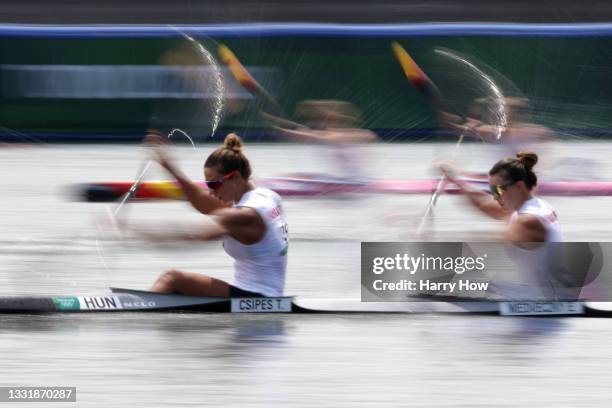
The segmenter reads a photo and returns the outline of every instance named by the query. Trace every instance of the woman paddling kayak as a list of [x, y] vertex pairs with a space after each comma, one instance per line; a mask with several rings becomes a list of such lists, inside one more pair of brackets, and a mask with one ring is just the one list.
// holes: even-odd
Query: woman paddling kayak
[[561, 230], [556, 211], [551, 205], [534, 194], [537, 183], [537, 177], [533, 170], [539, 156], [531, 152], [520, 152], [513, 158], [506, 158], [497, 162], [489, 171], [489, 188], [492, 196], [472, 187], [465, 181], [458, 178], [455, 171], [450, 166], [444, 165], [440, 168], [450, 181], [457, 185], [469, 199], [472, 205], [490, 217], [507, 222], [507, 227], [504, 234], [503, 241], [510, 244], [505, 252], [515, 264], [521, 277], [519, 285], [504, 284], [496, 285], [498, 294], [507, 299], [522, 300], [541, 300], [576, 299], [580, 292], [580, 287], [569, 287], [559, 274], [560, 269], [557, 262], [562, 248], [558, 243], [563, 241]]
[[462, 192], [468, 197], [472, 205], [490, 217], [496, 219], [505, 221], [508, 225], [504, 240], [515, 243], [525, 243], [558, 242], [563, 241], [557, 215], [553, 207], [545, 201], [536, 197], [534, 193], [537, 182], [537, 175], [532, 171], [539, 157], [533, 152], [521, 152], [514, 158], [506, 158], [497, 162], [489, 171], [489, 188], [492, 196], [481, 191], [473, 188], [468, 183], [457, 176], [455, 171], [449, 166], [443, 165], [442, 170], [446, 177], [460, 188]]
[[[200, 212], [214, 217], [213, 222], [194, 233], [176, 234], [175, 239], [206, 240], [222, 239], [224, 249], [234, 260], [234, 281], [231, 285], [225, 281], [203, 274], [172, 269], [162, 274], [152, 286], [151, 291], [162, 293], [176, 293], [188, 295], [231, 297], [282, 296], [284, 287], [287, 264], [288, 234], [280, 196], [269, 189], [255, 187], [250, 181], [251, 165], [242, 150], [243, 146], [241, 139], [236, 134], [230, 134], [225, 138], [224, 145], [211, 153], [204, 164], [204, 176], [208, 190], [203, 189], [191, 180], [179, 169], [162, 149], [155, 149], [154, 159], [175, 178], [191, 205]], [[161, 145], [167, 143], [163, 137], [151, 133], [146, 139], [146, 144]], [[146, 234], [151, 238], [165, 238], [168, 232], [164, 231], [157, 237]]]
[[[328, 157], [328, 162], [332, 165], [333, 177], [327, 177], [330, 181], [334, 180], [340, 182], [355, 184], [367, 184], [369, 178], [363, 171], [369, 167], [366, 161], [367, 153], [358, 147], [378, 141], [378, 137], [374, 132], [359, 127], [361, 122], [359, 110], [350, 102], [335, 100], [304, 100], [297, 105], [295, 115], [298, 121], [309, 127], [287, 128], [286, 124], [294, 124], [264, 112], [262, 112], [262, 117], [270, 123], [281, 138], [294, 142], [318, 145], [323, 148], [320, 152], [321, 156]], [[320, 179], [321, 175], [314, 176]]]

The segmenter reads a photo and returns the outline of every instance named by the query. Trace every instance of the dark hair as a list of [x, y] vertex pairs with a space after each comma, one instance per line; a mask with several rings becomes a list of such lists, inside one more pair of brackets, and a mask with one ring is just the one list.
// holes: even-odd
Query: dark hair
[[503, 176], [511, 182], [523, 181], [528, 189], [530, 190], [537, 185], [537, 177], [532, 169], [536, 164], [538, 160], [537, 154], [530, 152], [521, 152], [516, 155], [516, 158], [506, 158], [499, 161], [489, 170], [489, 175], [497, 174], [503, 171], [504, 172]]
[[243, 145], [241, 138], [238, 135], [231, 133], [226, 136], [223, 146], [218, 148], [209, 155], [205, 163], [205, 167], [217, 169], [221, 174], [227, 174], [233, 171], [238, 170], [241, 175], [244, 179], [249, 179], [251, 175], [251, 167], [248, 160], [242, 151]]

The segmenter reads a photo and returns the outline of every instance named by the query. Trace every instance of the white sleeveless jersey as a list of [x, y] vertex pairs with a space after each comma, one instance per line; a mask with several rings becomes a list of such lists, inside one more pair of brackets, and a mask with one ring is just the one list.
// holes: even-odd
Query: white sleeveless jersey
[[242, 207], [254, 208], [265, 223], [266, 231], [262, 239], [257, 243], [250, 245], [245, 245], [228, 235], [223, 238], [223, 245], [225, 250], [234, 260], [234, 280], [233, 285], [244, 290], [260, 293], [267, 296], [282, 296], [284, 287], [287, 264], [287, 253], [289, 241], [287, 225], [284, 218], [281, 200], [280, 196], [271, 190], [263, 188], [255, 188], [242, 196], [239, 202], [233, 206], [237, 208]]
[[571, 292], [556, 280], [554, 272], [556, 267], [555, 262], [558, 258], [554, 254], [561, 248], [556, 243], [563, 241], [559, 222], [554, 208], [544, 201], [538, 198], [532, 198], [527, 201], [516, 211], [511, 215], [510, 224], [518, 221], [518, 217], [522, 214], [529, 214], [538, 218], [546, 232], [546, 241], [534, 249], [523, 249], [516, 245], [512, 245], [507, 248], [507, 253], [518, 268], [518, 273], [520, 281], [520, 285], [507, 285], [505, 290], [499, 290], [505, 298], [519, 300], [543, 300], [568, 299], [575, 296], [575, 290]]
[[553, 207], [543, 200], [534, 197], [528, 200], [516, 211], [512, 215], [510, 219], [510, 225], [517, 220], [520, 214], [528, 214], [536, 216], [546, 230], [546, 242], [562, 242], [563, 240], [557, 216]]

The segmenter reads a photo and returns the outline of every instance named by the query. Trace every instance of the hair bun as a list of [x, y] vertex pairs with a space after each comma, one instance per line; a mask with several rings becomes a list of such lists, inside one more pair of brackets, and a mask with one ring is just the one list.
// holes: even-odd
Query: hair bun
[[524, 165], [527, 170], [531, 170], [537, 163], [538, 161], [538, 157], [536, 153], [525, 151], [521, 151], [523, 152], [519, 152], [516, 156], [519, 162], [520, 162]]
[[243, 147], [243, 143], [241, 139], [238, 135], [234, 133], [230, 133], [225, 137], [224, 142], [224, 147], [227, 149], [231, 150], [235, 153], [239, 153], [241, 152]]

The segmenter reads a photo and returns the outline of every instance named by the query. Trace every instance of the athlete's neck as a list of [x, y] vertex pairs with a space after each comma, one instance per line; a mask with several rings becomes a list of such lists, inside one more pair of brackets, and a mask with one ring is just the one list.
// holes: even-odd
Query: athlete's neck
[[519, 201], [516, 207], [516, 210], [520, 209], [525, 203], [526, 202], [534, 198], [533, 194], [531, 192], [527, 192]]
[[249, 181], [245, 181], [244, 183], [240, 183], [242, 184], [237, 188], [236, 193], [235, 202], [239, 202], [242, 197], [248, 192], [253, 190], [256, 187]]

